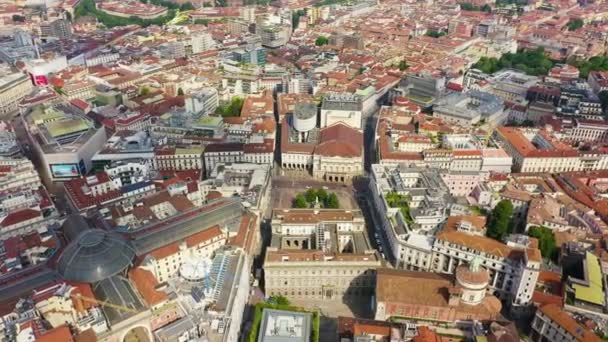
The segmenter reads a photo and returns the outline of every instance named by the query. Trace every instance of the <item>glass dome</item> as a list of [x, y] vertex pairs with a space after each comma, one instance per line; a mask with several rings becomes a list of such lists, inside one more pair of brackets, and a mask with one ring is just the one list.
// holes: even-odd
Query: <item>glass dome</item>
[[108, 278], [121, 272], [130, 266], [135, 257], [135, 251], [130, 242], [126, 240], [118, 234], [99, 229], [85, 229], [72, 240], [67, 246], [59, 258], [58, 263], [58, 271], [66, 280], [89, 283], [94, 283]]

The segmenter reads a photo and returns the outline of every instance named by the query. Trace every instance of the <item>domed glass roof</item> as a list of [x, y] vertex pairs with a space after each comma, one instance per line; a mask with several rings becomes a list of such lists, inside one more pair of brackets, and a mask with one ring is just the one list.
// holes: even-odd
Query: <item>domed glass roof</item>
[[126, 240], [120, 235], [99, 229], [87, 229], [83, 231], [71, 241], [63, 252], [58, 261], [58, 271], [66, 280], [89, 283], [94, 283], [110, 277], [121, 272], [130, 266], [135, 257], [135, 251], [130, 242]]

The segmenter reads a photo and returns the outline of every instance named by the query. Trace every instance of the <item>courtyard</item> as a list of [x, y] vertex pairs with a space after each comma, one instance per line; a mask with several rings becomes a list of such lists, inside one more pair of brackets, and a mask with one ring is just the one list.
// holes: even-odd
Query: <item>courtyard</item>
[[359, 209], [354, 194], [354, 190], [352, 184], [335, 183], [318, 181], [308, 176], [297, 177], [283, 176], [273, 176], [272, 181], [271, 200], [269, 210], [276, 208], [291, 208], [293, 201], [297, 194], [304, 193], [308, 188], [320, 189], [324, 189], [328, 192], [337, 194], [341, 209]]

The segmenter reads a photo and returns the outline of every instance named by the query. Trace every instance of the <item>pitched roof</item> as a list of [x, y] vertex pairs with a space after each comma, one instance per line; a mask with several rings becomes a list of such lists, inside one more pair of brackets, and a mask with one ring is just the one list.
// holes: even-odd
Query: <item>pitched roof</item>
[[158, 287], [158, 282], [154, 276], [151, 272], [140, 267], [133, 268], [129, 272], [129, 278], [135, 285], [138, 291], [142, 296], [148, 305], [154, 306], [167, 300], [167, 296], [164, 292], [156, 290], [157, 285]]
[[41, 212], [37, 210], [32, 209], [24, 209], [13, 212], [9, 214], [4, 218], [0, 224], [0, 226], [4, 227], [8, 227], [18, 223], [33, 219], [41, 216]]
[[[434, 273], [424, 272], [394, 270], [386, 268], [381, 268], [377, 270], [376, 292], [377, 302], [396, 304], [407, 304], [426, 307], [449, 307], [449, 292], [454, 286], [451, 276]], [[474, 306], [462, 304], [454, 307], [459, 311], [473, 314], [488, 315], [494, 315], [499, 313], [501, 308], [500, 301], [495, 297], [491, 296], [487, 296], [481, 304]]]
[[[223, 234], [219, 226], [215, 225], [187, 237], [182, 241], [185, 241], [187, 247], [192, 247], [199, 244], [212, 239]], [[179, 252], [179, 247], [182, 242], [181, 240], [166, 245], [156, 249], [148, 253], [148, 254], [152, 256], [158, 260], [166, 258], [170, 256]]]
[[71, 334], [69, 327], [67, 325], [63, 325], [56, 328], [50, 330], [36, 337], [36, 342], [70, 342], [74, 341]]
[[570, 334], [578, 341], [591, 342], [599, 342], [602, 340], [595, 335], [592, 331], [579, 324], [568, 314], [564, 311], [558, 306], [554, 304], [549, 304], [542, 306], [539, 310], [546, 316], [563, 328]]
[[320, 132], [320, 137], [318, 146], [315, 149], [315, 154], [319, 154], [325, 156], [336, 157], [360, 157], [363, 153], [363, 133], [340, 122], [324, 128]]

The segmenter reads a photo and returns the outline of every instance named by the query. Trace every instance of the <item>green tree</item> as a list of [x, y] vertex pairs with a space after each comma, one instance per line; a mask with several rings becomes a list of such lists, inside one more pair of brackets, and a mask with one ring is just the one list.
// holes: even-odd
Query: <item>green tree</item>
[[608, 57], [602, 56], [595, 56], [585, 60], [569, 59], [567, 63], [574, 66], [578, 68], [580, 72], [580, 77], [586, 79], [591, 71], [608, 71]]
[[296, 208], [307, 208], [308, 206], [308, 204], [304, 195], [300, 194], [297, 194], [293, 202], [293, 207]]
[[180, 11], [185, 11], [194, 10], [195, 8], [192, 3], [188, 2], [181, 4], [180, 8]]
[[196, 19], [195, 21], [194, 19], [194, 24], [197, 25], [201, 25], [208, 26], [209, 22], [209, 20], [205, 19]]
[[321, 203], [325, 203], [326, 199], [327, 201], [328, 194], [326, 190], [321, 188], [316, 191], [316, 195]]
[[340, 207], [338, 198], [336, 194], [334, 193], [330, 193], [325, 202], [325, 206], [323, 207], [330, 209], [337, 209]]
[[315, 41], [315, 45], [318, 46], [322, 46], [328, 44], [329, 41], [327, 37], [323, 36], [319, 36]]
[[488, 225], [486, 231], [486, 235], [489, 237], [500, 241], [510, 233], [510, 229], [511, 217], [513, 213], [513, 207], [512, 203], [508, 200], [501, 200], [492, 211]]
[[468, 2], [459, 3], [461, 10], [470, 11], [476, 11], [491, 12], [491, 8], [488, 4], [484, 4], [484, 5], [480, 7]]
[[546, 259], [553, 259], [557, 256], [558, 250], [556, 245], [556, 241], [555, 236], [552, 230], [546, 227], [542, 226], [533, 226], [528, 229], [528, 236], [536, 238], [539, 240], [539, 248], [541, 252], [542, 257]]
[[438, 38], [446, 35], [447, 33], [442, 31], [432, 30], [427, 30], [425, 34], [427, 36], [435, 38]]
[[403, 71], [409, 68], [409, 66], [406, 61], [405, 59], [404, 59], [400, 61], [398, 65], [399, 70]]
[[139, 94], [142, 96], [145, 96], [150, 94], [150, 88], [146, 86], [142, 86], [144, 87], [140, 88]]
[[306, 199], [307, 202], [311, 203], [315, 201], [317, 197], [317, 193], [315, 189], [310, 188], [310, 189], [307, 190], [304, 195]]
[[303, 10], [297, 10], [292, 13], [292, 28], [295, 29], [297, 28], [299, 23], [300, 17], [304, 16], [305, 15], [305, 11]]
[[290, 301], [285, 297], [281, 295], [274, 295], [276, 296], [271, 296], [268, 301], [268, 302], [273, 303], [277, 305], [284, 305], [286, 306], [291, 305]]
[[95, 6], [94, 0], [83, 0], [75, 7], [75, 18], [78, 18], [89, 15], [96, 17], [100, 23], [107, 27], [134, 25], [138, 25], [144, 27], [151, 25], [163, 25], [174, 18], [176, 13], [176, 9], [180, 6], [169, 1], [156, 0], [152, 0], [151, 3], [168, 8], [167, 15], [153, 19], [145, 20], [136, 16], [132, 16], [128, 18], [121, 17], [110, 15], [102, 11], [98, 10]]
[[217, 113], [224, 117], [236, 117], [240, 116], [240, 115], [244, 101], [242, 98], [238, 97], [233, 97], [228, 104], [220, 106], [216, 109], [216, 113]]
[[463, 3], [459, 3], [461, 10], [469, 11], [473, 11], [477, 10], [477, 6], [474, 5], [470, 3], [465, 3], [467, 2]]
[[204, 8], [212, 7], [213, 6], [211, 2], [204, 2], [203, 5]]
[[178, 96], [183, 96], [185, 95], [184, 92], [182, 88], [178, 88], [177, 93]]
[[555, 63], [545, 55], [543, 48], [536, 48], [538, 49], [520, 51], [516, 53], [505, 53], [498, 59], [494, 58], [482, 57], [480, 59], [473, 67], [479, 69], [485, 73], [490, 74], [506, 68], [516, 68], [530, 75], [538, 76], [542, 75], [546, 75]]
[[578, 29], [583, 27], [584, 23], [582, 19], [571, 19], [567, 24], [568, 31], [573, 31], [578, 30]]

